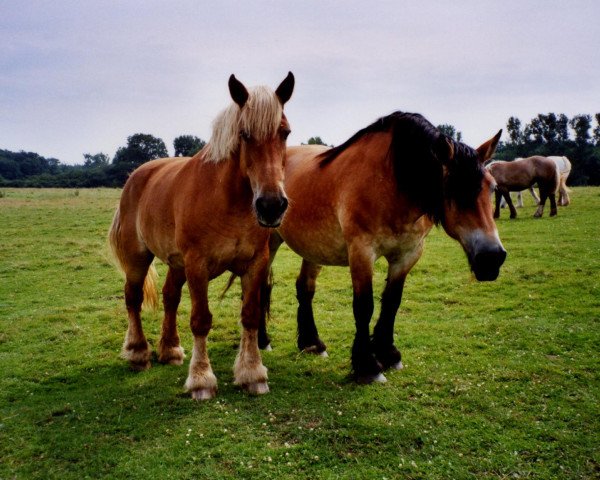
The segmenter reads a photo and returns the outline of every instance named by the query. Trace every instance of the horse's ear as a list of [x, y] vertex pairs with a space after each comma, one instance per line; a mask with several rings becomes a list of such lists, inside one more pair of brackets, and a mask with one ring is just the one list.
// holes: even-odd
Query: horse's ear
[[240, 81], [235, 78], [234, 74], [232, 74], [229, 79], [228, 83], [230, 94], [233, 100], [239, 105], [240, 109], [244, 106], [249, 96], [248, 92], [244, 85]]
[[443, 164], [447, 164], [453, 160], [455, 152], [454, 151], [454, 143], [445, 135], [443, 134], [438, 137], [437, 145], [437, 149], [436, 153], [438, 157]]
[[286, 77], [281, 83], [276, 90], [276, 94], [278, 98], [283, 106], [291, 97], [295, 84], [295, 80], [294, 76], [291, 71], [290, 71]]
[[477, 148], [477, 150], [479, 157], [480, 163], [483, 164], [492, 157], [495, 152], [496, 148], [498, 144], [502, 133], [502, 128], [495, 136]]

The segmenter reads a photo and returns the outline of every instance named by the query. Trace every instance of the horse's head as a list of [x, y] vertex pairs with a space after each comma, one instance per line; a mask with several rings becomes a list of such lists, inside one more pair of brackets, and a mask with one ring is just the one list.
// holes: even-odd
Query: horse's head
[[287, 198], [283, 188], [285, 155], [286, 155], [286, 140], [290, 132], [290, 127], [282, 108], [292, 95], [294, 84], [294, 76], [290, 71], [287, 76], [275, 91], [261, 86], [248, 89], [232, 75], [229, 80], [229, 89], [232, 98], [239, 108], [238, 112], [237, 133], [240, 168], [243, 175], [249, 179], [253, 194], [253, 205], [259, 224], [265, 227], [276, 227], [280, 224], [288, 204]]
[[502, 130], [491, 139], [475, 150], [463, 144], [449, 140], [444, 136], [440, 136], [438, 158], [443, 158], [444, 182], [444, 213], [442, 217], [442, 224], [447, 234], [460, 242], [467, 255], [472, 270], [479, 281], [489, 281], [498, 278], [500, 268], [506, 257], [506, 252], [500, 240], [493, 216], [490, 194], [495, 189], [495, 183], [493, 178], [483, 165], [494, 153], [502, 132]]

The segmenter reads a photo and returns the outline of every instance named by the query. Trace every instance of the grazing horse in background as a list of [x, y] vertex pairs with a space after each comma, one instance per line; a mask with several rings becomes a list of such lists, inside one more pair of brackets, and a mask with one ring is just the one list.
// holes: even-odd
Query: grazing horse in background
[[[319, 338], [313, 315], [312, 303], [317, 278], [322, 265], [350, 266], [356, 333], [352, 349], [352, 368], [357, 382], [385, 381], [382, 368], [401, 368], [401, 355], [393, 343], [395, 316], [400, 304], [405, 278], [422, 254], [424, 240], [433, 225], [441, 223], [448, 235], [459, 241], [478, 280], [495, 280], [506, 255], [493, 220], [490, 197], [494, 181], [481, 165], [495, 152], [501, 132], [475, 150], [444, 135], [420, 114], [395, 112], [366, 127], [338, 147], [306, 146], [288, 148], [285, 173], [285, 188], [291, 202], [281, 226], [270, 235], [271, 262], [282, 241], [303, 258], [301, 270], [296, 282], [298, 305], [298, 347], [302, 350], [320, 353], [325, 351], [325, 345]], [[383, 255], [389, 264], [386, 286], [382, 296], [381, 314], [371, 339], [369, 325], [374, 310], [372, 281], [374, 262]], [[263, 347], [269, 341], [264, 327], [262, 331]]]
[[540, 201], [534, 217], [541, 217], [547, 197], [550, 199], [551, 210], [550, 217], [557, 214], [555, 194], [559, 185], [559, 175], [554, 161], [543, 156], [534, 156], [525, 158], [519, 158], [512, 161], [494, 161], [488, 164], [486, 168], [496, 180], [495, 200], [496, 206], [493, 218], [500, 218], [500, 203], [502, 196], [510, 208], [510, 218], [516, 218], [517, 214], [509, 192], [514, 191], [521, 191], [531, 187], [537, 182], [540, 192]]
[[[559, 206], [568, 206], [570, 203], [569, 190], [566, 183], [571, 171], [572, 166], [570, 160], [565, 156], [548, 156], [548, 158], [554, 161], [560, 177], [559, 188], [559, 197], [557, 202]], [[540, 199], [536, 193], [533, 186], [528, 189], [531, 195], [538, 206], [540, 202]], [[517, 207], [523, 207], [522, 192], [517, 192]], [[501, 207], [503, 208], [507, 205], [503, 197], [501, 203]]]
[[110, 245], [125, 274], [125, 299], [129, 322], [122, 353], [134, 369], [144, 369], [150, 366], [151, 350], [143, 332], [140, 314], [144, 291], [153, 292], [152, 276], [147, 274], [155, 256], [168, 265], [168, 274], [163, 288], [164, 318], [157, 359], [162, 363], [181, 364], [184, 357], [177, 331], [176, 316], [183, 284], [188, 283], [192, 305], [190, 324], [194, 339], [193, 351], [185, 386], [195, 400], [215, 397], [218, 384], [207, 354], [207, 336], [212, 324], [207, 295], [209, 281], [228, 270], [241, 277], [243, 294], [241, 317], [243, 333], [234, 368], [235, 383], [255, 394], [268, 393], [267, 370], [262, 363], [257, 341], [260, 312], [260, 289], [268, 273], [268, 251], [269, 227], [279, 226], [288, 203], [283, 184], [286, 141], [290, 128], [282, 107], [291, 98], [295, 79], [291, 72], [275, 91], [263, 86], [248, 89], [232, 75], [229, 80], [229, 91], [234, 102], [215, 119], [211, 138], [206, 147], [191, 158], [160, 159], [146, 163], [133, 172], [126, 183], [109, 234]]

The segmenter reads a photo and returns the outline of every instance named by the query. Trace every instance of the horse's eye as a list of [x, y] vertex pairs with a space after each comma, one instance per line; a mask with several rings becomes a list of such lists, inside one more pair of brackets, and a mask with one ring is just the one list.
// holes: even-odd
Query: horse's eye
[[252, 138], [250, 134], [248, 132], [244, 131], [240, 131], [240, 136], [242, 139], [243, 140], [247, 142], [251, 140]]

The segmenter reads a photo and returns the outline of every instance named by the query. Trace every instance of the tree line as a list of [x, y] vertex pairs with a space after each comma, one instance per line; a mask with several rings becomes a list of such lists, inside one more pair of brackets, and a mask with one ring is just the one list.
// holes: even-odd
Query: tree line
[[[0, 187], [122, 187], [130, 173], [140, 165], [150, 160], [168, 156], [166, 145], [161, 139], [148, 134], [138, 133], [127, 138], [127, 145], [119, 148], [112, 159], [106, 153], [84, 154], [84, 162], [80, 165], [65, 165], [55, 158], [45, 158], [35, 153], [0, 150]], [[528, 123], [524, 124], [516, 117], [512, 116], [508, 119], [504, 137], [508, 139], [499, 143], [495, 158], [505, 160], [536, 155], [564, 155], [570, 159], [573, 167], [569, 180], [569, 185], [600, 185], [600, 112], [594, 115], [596, 126], [592, 128], [592, 115], [582, 114], [569, 118], [564, 114], [539, 114]], [[174, 156], [191, 156], [204, 147], [205, 141], [193, 135], [182, 135], [173, 140]], [[462, 133], [449, 123], [437, 126], [442, 132], [458, 141], [462, 140]], [[308, 139], [308, 144], [325, 144], [319, 136]]]
[[[94, 187], [122, 187], [130, 173], [141, 164], [153, 159], [169, 156], [164, 140], [149, 134], [137, 133], [127, 138], [127, 145], [119, 148], [111, 161], [106, 153], [84, 154], [84, 162], [80, 165], [66, 165], [54, 158], [47, 158], [31, 152], [13, 152], [6, 150], [0, 150], [0, 186], [11, 187], [75, 187], [79, 188]], [[182, 135], [174, 139], [174, 156], [192, 156], [205, 146], [205, 142], [194, 135]]]

